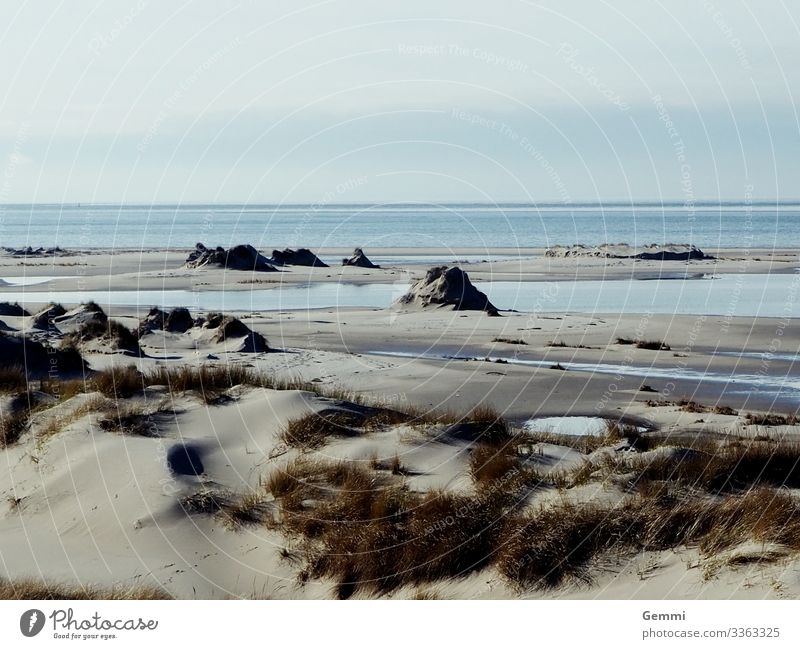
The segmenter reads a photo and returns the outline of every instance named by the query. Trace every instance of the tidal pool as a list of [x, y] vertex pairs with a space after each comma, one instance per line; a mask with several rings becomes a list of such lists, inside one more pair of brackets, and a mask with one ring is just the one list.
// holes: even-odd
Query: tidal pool
[[[788, 318], [800, 317], [800, 274], [750, 274], [746, 275], [724, 275], [711, 279], [596, 280], [520, 282], [516, 281], [476, 282], [499, 309], [536, 313], [638, 313], [773, 317]], [[387, 308], [408, 290], [408, 282], [355, 284], [351, 283], [311, 283], [263, 289], [193, 291], [189, 290], [87, 291], [46, 291], [13, 287], [0, 289], [0, 300], [28, 303], [44, 303], [56, 300], [66, 303], [78, 303], [93, 300], [102, 305], [176, 307], [244, 312], [334, 308]]]

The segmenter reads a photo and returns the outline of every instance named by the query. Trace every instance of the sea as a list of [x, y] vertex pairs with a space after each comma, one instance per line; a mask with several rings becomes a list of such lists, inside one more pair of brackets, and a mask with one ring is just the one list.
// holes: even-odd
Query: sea
[[211, 247], [248, 243], [268, 252], [281, 247], [340, 248], [363, 247], [368, 253], [390, 248], [455, 249], [541, 248], [556, 245], [626, 243], [634, 245], [686, 243], [703, 248], [800, 248], [800, 201], [791, 202], [717, 203], [620, 203], [561, 205], [499, 204], [243, 205], [43, 205], [0, 205], [0, 247], [14, 248], [33, 247], [79, 249], [106, 248], [139, 249], [188, 248], [200, 242]]

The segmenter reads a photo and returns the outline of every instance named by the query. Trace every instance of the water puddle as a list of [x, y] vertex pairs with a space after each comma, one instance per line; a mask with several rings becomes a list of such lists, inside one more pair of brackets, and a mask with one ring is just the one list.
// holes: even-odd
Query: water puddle
[[608, 430], [607, 420], [600, 417], [576, 416], [563, 416], [559, 417], [539, 417], [527, 420], [522, 426], [527, 432], [549, 433], [573, 436], [600, 436], [605, 434]]
[[[789, 299], [800, 287], [800, 274], [754, 275], [726, 275], [707, 281], [692, 279], [612, 280], [588, 280], [545, 282], [521, 282], [517, 281], [475, 282], [498, 308], [539, 314], [550, 313], [635, 313], [772, 317], [789, 318], [800, 317], [800, 300]], [[403, 281], [394, 283], [355, 284], [351, 283], [316, 283], [241, 290], [215, 290], [63, 291], [10, 290], [0, 287], [0, 299], [28, 303], [45, 303], [56, 299], [68, 304], [93, 300], [102, 305], [174, 307], [178, 306], [206, 310], [247, 311], [301, 310], [330, 308], [386, 308], [407, 291], [409, 285]], [[29, 278], [33, 283], [54, 278]]]
[[13, 277], [4, 277], [0, 278], [0, 286], [8, 286], [12, 287], [23, 286], [28, 286], [40, 284], [59, 279], [64, 279], [64, 276], [17, 276]]

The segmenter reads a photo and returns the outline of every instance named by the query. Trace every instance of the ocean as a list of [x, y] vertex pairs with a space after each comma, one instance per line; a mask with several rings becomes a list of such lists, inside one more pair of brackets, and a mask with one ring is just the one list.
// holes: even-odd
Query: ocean
[[651, 203], [562, 206], [453, 204], [449, 205], [147, 205], [0, 205], [0, 247], [124, 248], [139, 249], [193, 247], [197, 241], [211, 246], [249, 243], [268, 252], [282, 247], [339, 248], [363, 247], [368, 251], [390, 248], [480, 249], [546, 247], [554, 245], [625, 243], [640, 245], [655, 243], [690, 243], [702, 248], [743, 248], [800, 247], [800, 203], [662, 205]]

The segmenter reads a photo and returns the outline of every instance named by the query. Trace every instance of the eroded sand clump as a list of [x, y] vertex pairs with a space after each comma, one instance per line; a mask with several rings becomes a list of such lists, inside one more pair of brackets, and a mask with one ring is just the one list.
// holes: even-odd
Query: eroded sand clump
[[18, 303], [2, 302], [0, 305], [0, 316], [26, 317], [31, 314]]
[[253, 246], [246, 244], [235, 246], [227, 250], [221, 247], [211, 249], [198, 242], [195, 249], [189, 256], [184, 264], [185, 268], [200, 268], [210, 266], [225, 268], [232, 270], [239, 270], [265, 272], [276, 271], [275, 267], [269, 263], [268, 259], [258, 252]]
[[173, 309], [168, 312], [162, 310], [154, 306], [139, 324], [137, 332], [140, 337], [154, 331], [163, 331], [173, 333], [185, 333], [193, 327], [195, 323], [188, 309], [182, 307]]
[[0, 333], [0, 368], [5, 369], [16, 368], [24, 372], [28, 378], [65, 377], [81, 374], [87, 369], [80, 353], [76, 349], [69, 347], [59, 349], [47, 346], [41, 342], [33, 340], [22, 336]]
[[[187, 308], [175, 308], [168, 312], [154, 306], [140, 322], [136, 331], [141, 344], [147, 347], [162, 347], [168, 344], [187, 345], [196, 349], [206, 349], [210, 351], [227, 351], [251, 353], [262, 353], [270, 351], [267, 341], [261, 334], [252, 330], [240, 320], [234, 317], [220, 313], [210, 313], [205, 317], [193, 318]], [[186, 336], [183, 343], [178, 342], [181, 336]], [[216, 348], [225, 343], [225, 350]], [[239, 345], [230, 345], [239, 340]], [[164, 334], [163, 338], [153, 338]], [[173, 333], [177, 336], [165, 336]]]
[[66, 310], [61, 304], [51, 303], [43, 309], [35, 314], [31, 323], [31, 328], [42, 330], [51, 330], [55, 328], [55, 319], [66, 314]]
[[216, 313], [209, 315], [203, 324], [203, 328], [214, 330], [211, 342], [216, 343], [226, 342], [230, 339], [242, 339], [241, 345], [234, 351], [253, 353], [270, 352], [266, 339], [260, 334], [252, 330], [237, 318]]
[[651, 244], [647, 246], [632, 246], [628, 244], [604, 244], [596, 246], [588, 246], [581, 244], [570, 246], [554, 246], [546, 250], [545, 256], [557, 258], [580, 257], [591, 257], [615, 259], [629, 259], [673, 261], [705, 260], [714, 258], [693, 245], [687, 244]]
[[103, 313], [103, 316], [85, 322], [76, 328], [64, 340], [64, 345], [76, 347], [87, 353], [112, 353], [120, 351], [137, 356], [143, 355], [136, 335], [124, 325], [117, 320], [109, 319]]
[[62, 314], [54, 318], [53, 322], [60, 332], [65, 333], [70, 333], [77, 330], [82, 326], [90, 324], [105, 325], [108, 319], [106, 314], [100, 306], [93, 302], [88, 302]]
[[295, 250], [288, 248], [281, 250], [272, 250], [272, 261], [277, 265], [283, 266], [288, 265], [294, 265], [316, 267], [329, 267], [312, 252], [308, 249], [302, 248]]
[[440, 266], [430, 269], [424, 277], [411, 286], [409, 292], [400, 298], [396, 304], [405, 307], [415, 307], [422, 308], [452, 306], [457, 311], [469, 310], [484, 311], [493, 316], [499, 315], [497, 308], [490, 302], [487, 296], [472, 284], [466, 272], [457, 267]]
[[361, 248], [355, 248], [351, 258], [345, 258], [341, 261], [343, 266], [353, 266], [372, 269], [378, 269], [381, 267], [371, 262]]

